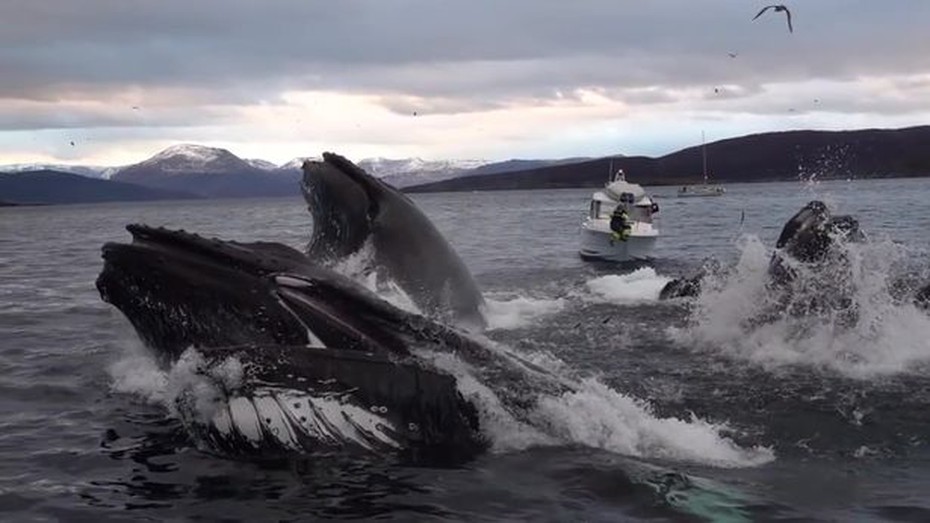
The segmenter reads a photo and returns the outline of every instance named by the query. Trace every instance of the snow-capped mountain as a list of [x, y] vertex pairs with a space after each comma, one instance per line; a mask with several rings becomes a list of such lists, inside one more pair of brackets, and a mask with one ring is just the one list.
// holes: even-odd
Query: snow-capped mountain
[[358, 165], [375, 176], [384, 177], [394, 175], [412, 173], [432, 173], [461, 171], [478, 167], [488, 162], [480, 160], [447, 160], [431, 161], [418, 158], [397, 159], [379, 158], [364, 159], [359, 161]]
[[274, 170], [278, 168], [278, 166], [272, 162], [266, 160], [260, 159], [245, 159], [245, 162], [256, 168], [268, 171]]
[[403, 188], [408, 186], [440, 181], [452, 178], [468, 173], [473, 169], [485, 164], [486, 162], [479, 160], [449, 160], [431, 161], [418, 158], [398, 159], [373, 158], [359, 161], [359, 166], [375, 176], [396, 187]]
[[148, 159], [121, 169], [114, 177], [116, 179], [125, 178], [127, 174], [145, 170], [156, 170], [165, 175], [173, 175], [189, 173], [196, 173], [200, 174], [211, 173], [217, 174], [256, 169], [247, 162], [225, 149], [191, 144], [179, 144], [167, 148]]
[[111, 167], [91, 166], [71, 165], [48, 163], [21, 163], [15, 164], [0, 165], [0, 173], [13, 173], [34, 171], [49, 170], [79, 175], [91, 178], [108, 178], [117, 168]]
[[[370, 174], [383, 179], [396, 185], [399, 180], [415, 180], [419, 183], [423, 183], [453, 176], [465, 171], [485, 164], [486, 162], [479, 160], [444, 160], [436, 161], [424, 160], [419, 158], [391, 159], [378, 157], [359, 160], [356, 164]], [[322, 161], [321, 157], [298, 157], [280, 166], [279, 169], [285, 171], [299, 171], [305, 161]]]
[[[300, 156], [280, 165], [261, 159], [243, 159], [226, 149], [192, 144], [179, 144], [171, 146], [136, 164], [118, 167], [102, 167], [47, 164], [19, 164], [0, 167], [0, 172], [8, 171], [15, 172], [44, 169], [66, 172], [94, 178], [109, 179], [174, 190], [189, 190], [199, 194], [208, 195], [223, 189], [223, 185], [234, 185], [230, 179], [222, 182], [212, 177], [235, 175], [244, 193], [247, 187], [252, 188], [270, 174], [275, 175], [272, 183], [285, 183], [298, 181], [304, 161], [322, 161], [321, 156]], [[363, 159], [356, 162], [364, 170], [398, 188], [444, 180], [473, 173], [475, 169], [494, 166], [483, 160], [425, 160], [417, 157], [396, 159], [377, 157]], [[250, 178], [250, 183], [245, 183], [243, 177]], [[203, 184], [209, 184], [211, 188], [203, 188]], [[200, 193], [193, 185], [201, 187]], [[275, 192], [283, 191], [278, 187]], [[168, 180], [177, 177], [175, 181]]]
[[256, 166], [225, 149], [188, 144], [182, 144], [169, 147], [148, 159], [121, 169], [113, 176], [113, 180], [138, 184], [154, 188], [184, 191], [206, 197], [248, 197], [298, 195], [299, 191], [296, 177], [277, 176], [281, 171], [270, 171]]

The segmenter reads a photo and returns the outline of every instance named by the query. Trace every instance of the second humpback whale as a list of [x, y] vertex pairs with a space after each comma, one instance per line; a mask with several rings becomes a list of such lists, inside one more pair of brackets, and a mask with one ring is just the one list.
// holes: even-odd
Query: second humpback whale
[[[777, 240], [765, 273], [765, 309], [753, 322], [766, 323], [784, 316], [829, 318], [845, 328], [858, 324], [860, 314], [861, 298], [856, 297], [859, 284], [854, 265], [862, 266], [862, 262], [855, 260], [862, 256], [862, 251], [849, 251], [853, 245], [865, 243], [867, 239], [856, 218], [850, 215], [833, 215], [822, 201], [812, 200], [785, 222]], [[714, 262], [705, 265], [693, 276], [674, 279], [667, 283], [660, 292], [659, 300], [699, 296], [703, 289], [726, 284], [734, 274]], [[911, 303], [924, 310], [930, 310], [930, 285], [922, 280], [921, 272], [912, 268], [904, 273], [884, 276], [889, 299], [898, 304]]]
[[[856, 219], [848, 215], [832, 215], [822, 201], [814, 200], [804, 206], [784, 224], [770, 259], [767, 273], [769, 279], [768, 286], [771, 291], [786, 289], [797, 276], [795, 266], [800, 265], [811, 271], [840, 274], [843, 263], [842, 245], [848, 242], [862, 242], [865, 238]], [[720, 264], [710, 260], [695, 274], [689, 277], [673, 279], [660, 292], [660, 299], [698, 296], [706, 277], [722, 271]]]
[[374, 264], [379, 271], [395, 281], [424, 313], [466, 327], [483, 327], [485, 323], [482, 310], [484, 302], [478, 286], [464, 263], [436, 228], [408, 197], [393, 187], [372, 176], [342, 156], [324, 152], [322, 162], [304, 162], [302, 190], [314, 220], [313, 234], [308, 250], [311, 258], [325, 262], [337, 261], [357, 252], [369, 241], [373, 249]]

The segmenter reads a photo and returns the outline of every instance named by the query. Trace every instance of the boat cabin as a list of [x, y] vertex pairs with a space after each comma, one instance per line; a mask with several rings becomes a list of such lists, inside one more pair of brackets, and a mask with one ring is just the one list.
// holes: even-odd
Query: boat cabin
[[626, 181], [622, 169], [615, 174], [613, 181], [601, 191], [596, 192], [592, 198], [589, 211], [589, 218], [596, 220], [610, 220], [612, 214], [618, 205], [622, 205], [632, 221], [651, 223], [653, 214], [658, 211], [658, 206], [645, 192], [641, 186]]

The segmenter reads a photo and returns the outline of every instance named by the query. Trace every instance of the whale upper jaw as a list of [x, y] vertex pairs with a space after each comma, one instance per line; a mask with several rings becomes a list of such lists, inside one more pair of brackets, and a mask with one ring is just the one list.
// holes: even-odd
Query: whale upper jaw
[[263, 259], [257, 251], [240, 245], [212, 240], [183, 232], [130, 224], [127, 228], [134, 238], [131, 244], [107, 243], [102, 250], [104, 266], [96, 282], [101, 297], [122, 311], [144, 341], [166, 360], [176, 359], [188, 347], [208, 347], [249, 343], [306, 344], [312, 342], [307, 329], [295, 316], [281, 306], [266, 275], [274, 269], [283, 269], [290, 259], [283, 249], [273, 257], [269, 251]]
[[[103, 246], [104, 268], [97, 280], [97, 286], [103, 299], [121, 310], [147, 344], [169, 359], [175, 359], [188, 347], [216, 347], [248, 344], [299, 345], [327, 346], [406, 356], [405, 341], [398, 336], [397, 325], [406, 320], [394, 313], [374, 294], [349, 280], [314, 264], [300, 252], [278, 243], [238, 243], [205, 238], [184, 232], [137, 225], [126, 227], [133, 236], [132, 244], [109, 243]], [[392, 317], [393, 323], [383, 321]]]

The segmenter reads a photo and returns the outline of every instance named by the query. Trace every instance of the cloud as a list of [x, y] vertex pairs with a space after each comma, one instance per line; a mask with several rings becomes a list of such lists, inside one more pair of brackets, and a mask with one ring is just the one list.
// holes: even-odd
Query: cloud
[[[725, 0], [580, 1], [530, 0], [453, 2], [430, 0], [342, 0], [338, 1], [224, 0], [125, 2], [114, 0], [5, 0], [0, 7], [0, 132], [71, 129], [102, 137], [115, 134], [150, 145], [182, 137], [194, 141], [217, 139], [271, 143], [311, 143], [289, 135], [300, 132], [374, 151], [388, 148], [453, 154], [470, 150], [448, 148], [430, 135], [461, 144], [473, 139], [485, 150], [536, 143], [540, 152], [570, 131], [575, 137], [612, 136], [609, 126], [638, 126], [647, 121], [675, 120], [748, 122], [746, 114], [768, 118], [771, 125], [789, 125], [801, 114], [848, 114], [897, 121], [900, 115], [922, 113], [927, 104], [930, 58], [925, 48], [925, 21], [930, 18], [930, 4], [922, 0], [900, 0], [892, 7], [868, 0], [793, 2], [795, 33], [788, 34], [782, 16], [770, 13], [751, 22], [756, 7]], [[316, 97], [343, 112], [320, 119], [313, 101], [300, 96]], [[437, 128], [440, 124], [461, 126], [458, 134]], [[17, 148], [25, 147], [19, 134], [8, 135]], [[530, 124], [554, 126], [550, 129], [528, 128]], [[0, 152], [11, 150], [0, 141]], [[407, 122], [416, 113], [419, 123]]]

